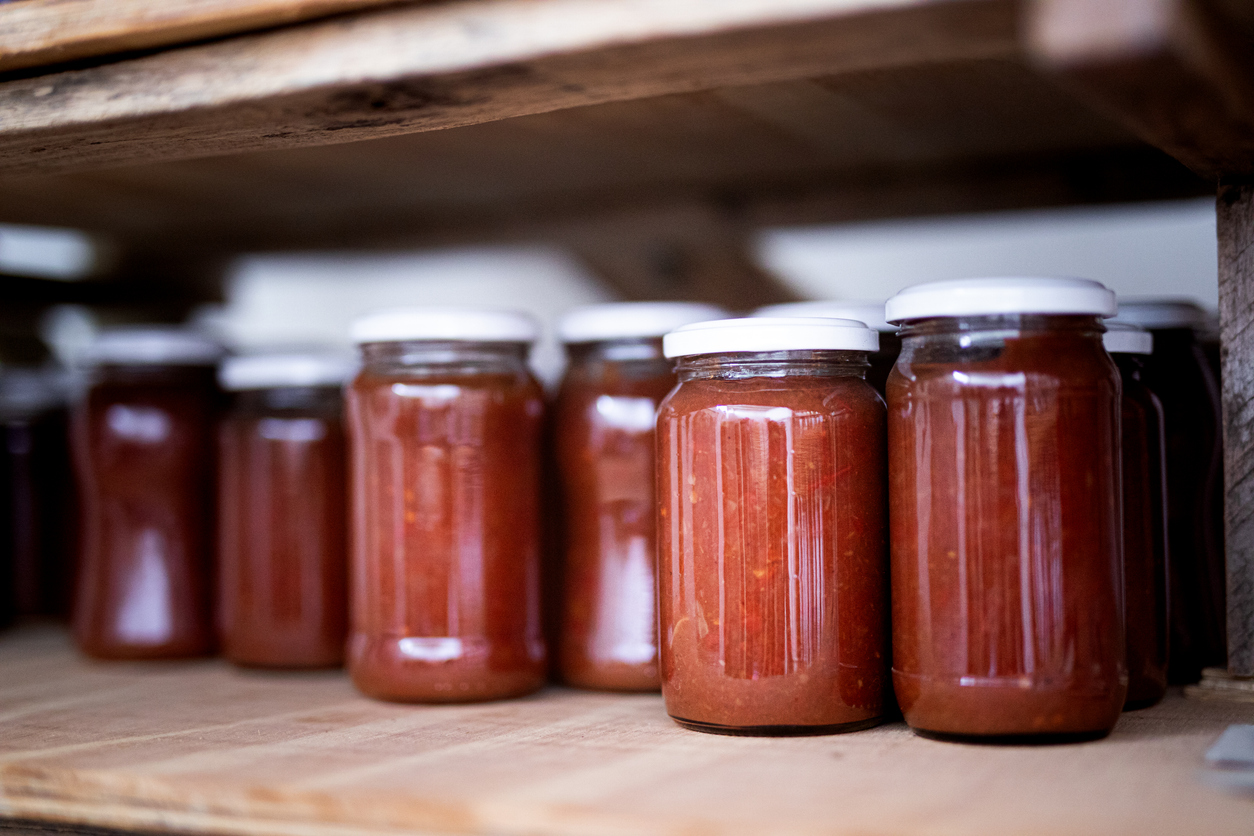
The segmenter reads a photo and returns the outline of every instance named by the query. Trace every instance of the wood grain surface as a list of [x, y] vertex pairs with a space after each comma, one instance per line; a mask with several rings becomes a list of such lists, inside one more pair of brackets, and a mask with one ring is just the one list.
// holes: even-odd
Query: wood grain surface
[[390, 2], [397, 0], [159, 0], [23, 0], [0, 4], [0, 71], [55, 64], [84, 58], [166, 46], [289, 23]]
[[1156, 708], [1124, 715], [1111, 738], [1091, 744], [1045, 747], [967, 746], [923, 741], [898, 724], [844, 736], [783, 739], [730, 738], [683, 731], [666, 718], [659, 696], [585, 693], [555, 688], [523, 700], [473, 706], [405, 706], [375, 702], [356, 696], [342, 672], [296, 674], [233, 670], [220, 660], [148, 665], [88, 663], [75, 656], [60, 631], [13, 632], [0, 639], [0, 813], [8, 817], [66, 821], [96, 826], [221, 833], [338, 836], [399, 833], [458, 834], [1008, 834], [1249, 834], [1254, 817], [1254, 798], [1225, 794], [1202, 783], [1202, 754], [1229, 722], [1254, 722], [1254, 706], [1185, 700], [1175, 695]]
[[1220, 317], [1221, 321], [1225, 492], [1225, 538], [1227, 581], [1227, 621], [1229, 674], [1254, 677], [1254, 326], [1254, 213], [1254, 183], [1222, 185], [1217, 200]]

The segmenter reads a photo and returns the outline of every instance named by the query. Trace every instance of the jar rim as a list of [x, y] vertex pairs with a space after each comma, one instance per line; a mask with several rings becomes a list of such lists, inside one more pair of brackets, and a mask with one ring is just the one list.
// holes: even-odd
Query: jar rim
[[358, 365], [353, 357], [340, 353], [275, 353], [232, 357], [225, 360], [219, 369], [219, 381], [223, 388], [230, 391], [240, 391], [287, 387], [340, 386], [352, 377]]
[[221, 344], [207, 336], [185, 327], [152, 325], [111, 328], [103, 331], [88, 345], [81, 358], [82, 362], [88, 366], [111, 365], [215, 365], [226, 352]]

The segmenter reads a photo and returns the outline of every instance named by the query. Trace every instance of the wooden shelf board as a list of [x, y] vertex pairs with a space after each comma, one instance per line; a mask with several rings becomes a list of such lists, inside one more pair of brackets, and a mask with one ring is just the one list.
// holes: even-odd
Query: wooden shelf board
[[89, 663], [75, 656], [62, 632], [47, 629], [9, 632], [0, 643], [0, 815], [108, 827], [301, 836], [409, 833], [580, 834], [979, 834], [1242, 833], [1254, 822], [1254, 798], [1223, 794], [1201, 782], [1202, 754], [1228, 723], [1254, 721], [1254, 706], [1185, 700], [1175, 694], [1157, 708], [1126, 714], [1109, 740], [1089, 744], [1047, 747], [968, 746], [922, 741], [899, 724], [843, 736], [783, 739], [728, 738], [684, 731], [668, 720], [658, 696], [593, 694], [555, 688], [523, 700], [473, 706], [406, 706], [374, 702], [355, 695], [343, 672], [279, 673], [234, 670], [220, 661], [138, 665]]
[[380, 5], [396, 0], [163, 0], [157, 4], [148, 0], [23, 0], [0, 4], [0, 72], [64, 63], [86, 58], [168, 46], [264, 28]]

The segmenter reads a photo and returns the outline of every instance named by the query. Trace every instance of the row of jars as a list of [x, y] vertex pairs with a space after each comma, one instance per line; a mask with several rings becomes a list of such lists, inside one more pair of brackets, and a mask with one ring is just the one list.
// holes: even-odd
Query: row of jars
[[[882, 339], [861, 321], [824, 317], [725, 318], [705, 305], [621, 304], [575, 311], [561, 324], [572, 362], [546, 425], [544, 398], [524, 362], [537, 325], [525, 314], [483, 309], [404, 309], [368, 316], [353, 326], [362, 366], [347, 389], [346, 431], [339, 418], [344, 362], [314, 357], [232, 357], [220, 372], [234, 403], [219, 427], [214, 345], [183, 331], [107, 332], [92, 348], [96, 377], [73, 423], [83, 509], [75, 636], [85, 653], [107, 659], [205, 654], [219, 635], [224, 655], [242, 665], [337, 665], [345, 649], [353, 682], [371, 697], [418, 702], [485, 700], [526, 694], [544, 683], [551, 647], [563, 680], [586, 688], [662, 690], [668, 712], [680, 724], [705, 731], [766, 734], [843, 732], [876, 724], [893, 712], [893, 696], [915, 730], [942, 738], [1094, 737], [1108, 733], [1123, 707], [1155, 703], [1166, 687], [1167, 548], [1162, 407], [1143, 380], [1150, 333], [1103, 329], [1115, 296], [1098, 283], [1056, 278], [935, 283], [906, 290], [888, 302], [887, 319], [900, 325], [900, 351], [883, 398], [866, 379]], [[217, 565], [216, 630], [209, 567]]]

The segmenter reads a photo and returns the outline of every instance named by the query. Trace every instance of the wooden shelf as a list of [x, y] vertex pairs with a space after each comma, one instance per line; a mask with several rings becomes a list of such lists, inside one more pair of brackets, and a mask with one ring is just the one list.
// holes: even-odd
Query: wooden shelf
[[[207, 254], [292, 247], [384, 246], [508, 238], [586, 239], [590, 220], [614, 227], [622, 215], [698, 212], [732, 227], [1212, 194], [1216, 176], [1254, 173], [1254, 72], [1243, 40], [1252, 21], [1227, 6], [1180, 0], [1129, 0], [1099, 8], [1079, 0], [454, 0], [445, 3], [401, 4], [84, 67], [0, 80], [0, 221], [70, 225], [98, 231], [133, 249], [180, 252], [185, 262]], [[0, 5], [0, 27], [27, 4]]]
[[410, 833], [579, 834], [973, 834], [1250, 833], [1254, 798], [1225, 794], [1202, 783], [1203, 754], [1229, 722], [1254, 722], [1254, 705], [1186, 700], [1175, 694], [1158, 707], [1124, 715], [1111, 738], [1096, 743], [1047, 747], [966, 746], [925, 741], [898, 724], [850, 735], [784, 739], [729, 738], [684, 731], [667, 719], [658, 696], [596, 694], [553, 688], [529, 699], [473, 706], [401, 706], [357, 697], [343, 672], [281, 673], [236, 670], [219, 661], [154, 664], [92, 664], [76, 656], [62, 632], [45, 629], [12, 632], [0, 638], [0, 816], [111, 827], [233, 834], [326, 835]]

